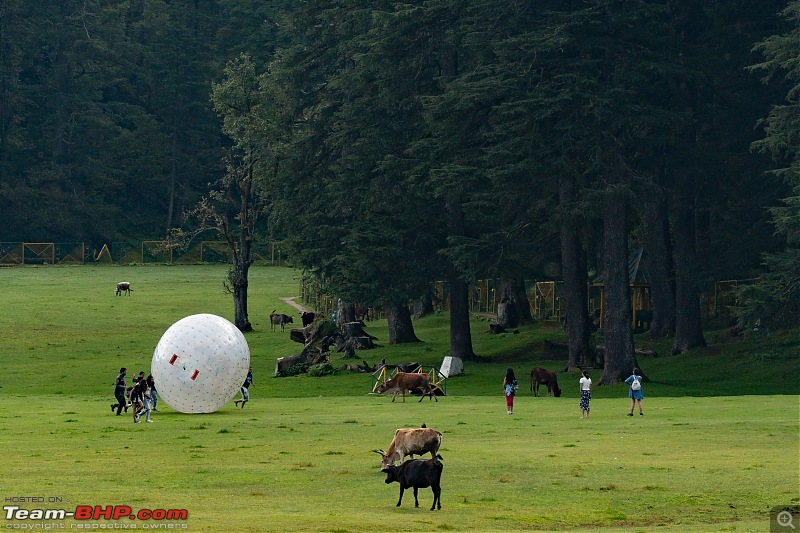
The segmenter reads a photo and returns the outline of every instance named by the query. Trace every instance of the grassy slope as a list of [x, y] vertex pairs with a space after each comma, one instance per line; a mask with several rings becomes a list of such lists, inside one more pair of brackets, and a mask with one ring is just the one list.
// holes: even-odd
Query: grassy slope
[[[367, 396], [369, 377], [362, 374], [272, 379], [275, 357], [297, 353], [300, 347], [285, 334], [269, 332], [268, 313], [293, 311], [278, 300], [297, 293], [296, 272], [277, 268], [253, 269], [250, 288], [250, 318], [257, 330], [248, 336], [256, 378], [251, 401], [244, 411], [229, 406], [211, 415], [181, 415], [163, 405], [153, 424], [133, 425], [128, 418], [110, 416], [113, 378], [120, 366], [148, 371], [151, 353], [164, 330], [183, 316], [206, 311], [230, 318], [232, 305], [222, 286], [224, 267], [89, 267], [0, 269], [0, 336], [4, 341], [0, 420], [0, 446], [6, 459], [0, 465], [3, 495], [65, 497], [68, 505], [129, 505], [135, 508], [188, 508], [190, 530], [387, 531], [401, 518], [410, 530], [539, 530], [673, 531], [766, 530], [769, 507], [798, 501], [798, 363], [796, 337], [788, 336], [710, 347], [685, 356], [640, 357], [639, 363], [654, 381], [646, 384], [645, 417], [623, 417], [628, 405], [623, 386], [596, 388], [590, 420], [579, 420], [576, 376], [560, 374], [563, 398], [532, 398], [524, 385], [513, 417], [508, 417], [499, 393], [504, 367], [513, 366], [522, 383], [533, 365], [557, 369], [563, 364], [544, 351], [542, 339], [563, 339], [563, 332], [550, 325], [523, 328], [519, 335], [486, 335], [487, 322], [474, 319], [475, 350], [487, 362], [467, 364], [466, 375], [448, 383], [449, 396], [438, 403], [390, 403], [388, 398]], [[424, 422], [445, 432], [444, 510], [429, 514], [430, 490], [420, 490], [421, 509], [414, 510], [410, 492], [396, 510], [397, 485], [384, 486], [372, 449], [387, 446], [394, 429]], [[425, 343], [383, 348], [358, 354], [372, 363], [382, 359], [439, 365], [447, 350], [447, 318], [440, 314], [416, 322], [418, 335]], [[113, 285], [124, 278], [134, 283], [132, 297], [113, 297]], [[375, 322], [368, 329], [385, 344], [385, 323]], [[668, 345], [647, 345], [643, 338], [636, 344], [668, 354]]]

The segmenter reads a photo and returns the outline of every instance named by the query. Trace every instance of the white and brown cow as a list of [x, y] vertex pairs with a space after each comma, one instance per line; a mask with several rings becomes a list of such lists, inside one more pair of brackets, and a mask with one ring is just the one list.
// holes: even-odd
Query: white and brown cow
[[382, 470], [393, 465], [398, 461], [402, 464], [406, 456], [410, 456], [413, 460], [414, 455], [422, 455], [426, 453], [431, 453], [431, 458], [436, 458], [439, 449], [442, 441], [442, 433], [432, 428], [428, 428], [424, 426], [420, 428], [401, 428], [396, 430], [394, 437], [387, 450], [373, 450], [382, 456], [381, 467]]
[[395, 401], [397, 394], [402, 394], [404, 403], [406, 391], [412, 392], [417, 391], [422, 391], [422, 396], [420, 402], [427, 396], [434, 398], [438, 403], [438, 399], [432, 389], [430, 382], [430, 376], [427, 374], [414, 372], [410, 373], [402, 372], [398, 372], [395, 376], [378, 387], [377, 392], [381, 394], [389, 390], [393, 391], [392, 402]]
[[129, 296], [132, 290], [130, 282], [125, 281], [119, 282], [116, 286], [115, 295], [118, 296], [125, 292]]

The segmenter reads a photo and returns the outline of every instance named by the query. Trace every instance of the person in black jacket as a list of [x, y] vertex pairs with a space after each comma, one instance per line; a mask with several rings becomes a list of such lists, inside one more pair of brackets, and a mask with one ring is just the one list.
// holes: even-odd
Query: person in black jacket
[[111, 405], [112, 413], [116, 408], [116, 413], [119, 417], [123, 408], [124, 408], [127, 413], [126, 383], [125, 379], [126, 375], [126, 368], [122, 367], [115, 381], [115, 386], [114, 395], [117, 403]]

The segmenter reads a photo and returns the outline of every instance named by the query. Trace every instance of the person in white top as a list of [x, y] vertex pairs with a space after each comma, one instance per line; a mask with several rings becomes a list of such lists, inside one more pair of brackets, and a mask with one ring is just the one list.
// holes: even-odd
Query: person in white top
[[583, 376], [580, 380], [580, 398], [581, 418], [588, 418], [590, 409], [589, 405], [591, 397], [592, 380], [589, 377], [588, 370], [583, 370], [582, 373]]

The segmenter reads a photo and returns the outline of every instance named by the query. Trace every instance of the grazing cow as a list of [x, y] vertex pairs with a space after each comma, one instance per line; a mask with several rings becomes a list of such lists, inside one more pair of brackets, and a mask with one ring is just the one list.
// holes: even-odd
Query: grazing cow
[[315, 313], [311, 312], [307, 312], [303, 311], [302, 313], [301, 311], [301, 318], [303, 326], [304, 327], [308, 326], [308, 325], [312, 324], [315, 318]]
[[123, 293], [127, 293], [127, 295], [130, 295], [130, 293], [133, 289], [130, 286], [130, 282], [122, 281], [124, 282], [119, 282], [116, 286], [115, 295], [118, 296]]
[[405, 489], [413, 488], [415, 500], [415, 507], [419, 507], [418, 497], [418, 489], [431, 487], [434, 495], [433, 503], [430, 510], [441, 509], [440, 497], [441, 493], [440, 481], [443, 465], [440, 461], [441, 457], [437, 455], [435, 458], [427, 460], [412, 459], [398, 466], [391, 465], [381, 470], [387, 474], [385, 483], [399, 482], [400, 486], [400, 495], [396, 506], [400, 507]]
[[397, 460], [402, 464], [406, 456], [422, 455], [430, 451], [432, 458], [436, 457], [442, 441], [442, 433], [432, 428], [428, 428], [424, 425], [420, 428], [401, 428], [396, 430], [394, 437], [388, 448], [388, 451], [378, 450], [373, 450], [382, 456], [381, 469], [384, 469], [395, 464]]
[[289, 323], [293, 323], [293, 317], [288, 315], [282, 314], [278, 314], [273, 311], [270, 315], [271, 329], [274, 333], [276, 325], [280, 326], [280, 330], [282, 333], [285, 329], [285, 324]]
[[539, 367], [531, 369], [531, 390], [533, 390], [535, 396], [538, 396], [539, 386], [544, 384], [547, 388], [548, 394], [549, 397], [551, 393], [556, 397], [560, 397], [561, 391], [557, 382], [557, 377], [555, 373]]
[[378, 387], [377, 392], [381, 394], [389, 390], [393, 391], [392, 403], [394, 402], [398, 393], [402, 393], [404, 403], [406, 391], [412, 392], [418, 390], [422, 391], [422, 395], [420, 402], [427, 396], [433, 397], [438, 404], [438, 399], [433, 392], [430, 382], [430, 375], [423, 373], [412, 373], [398, 372], [394, 377]]

